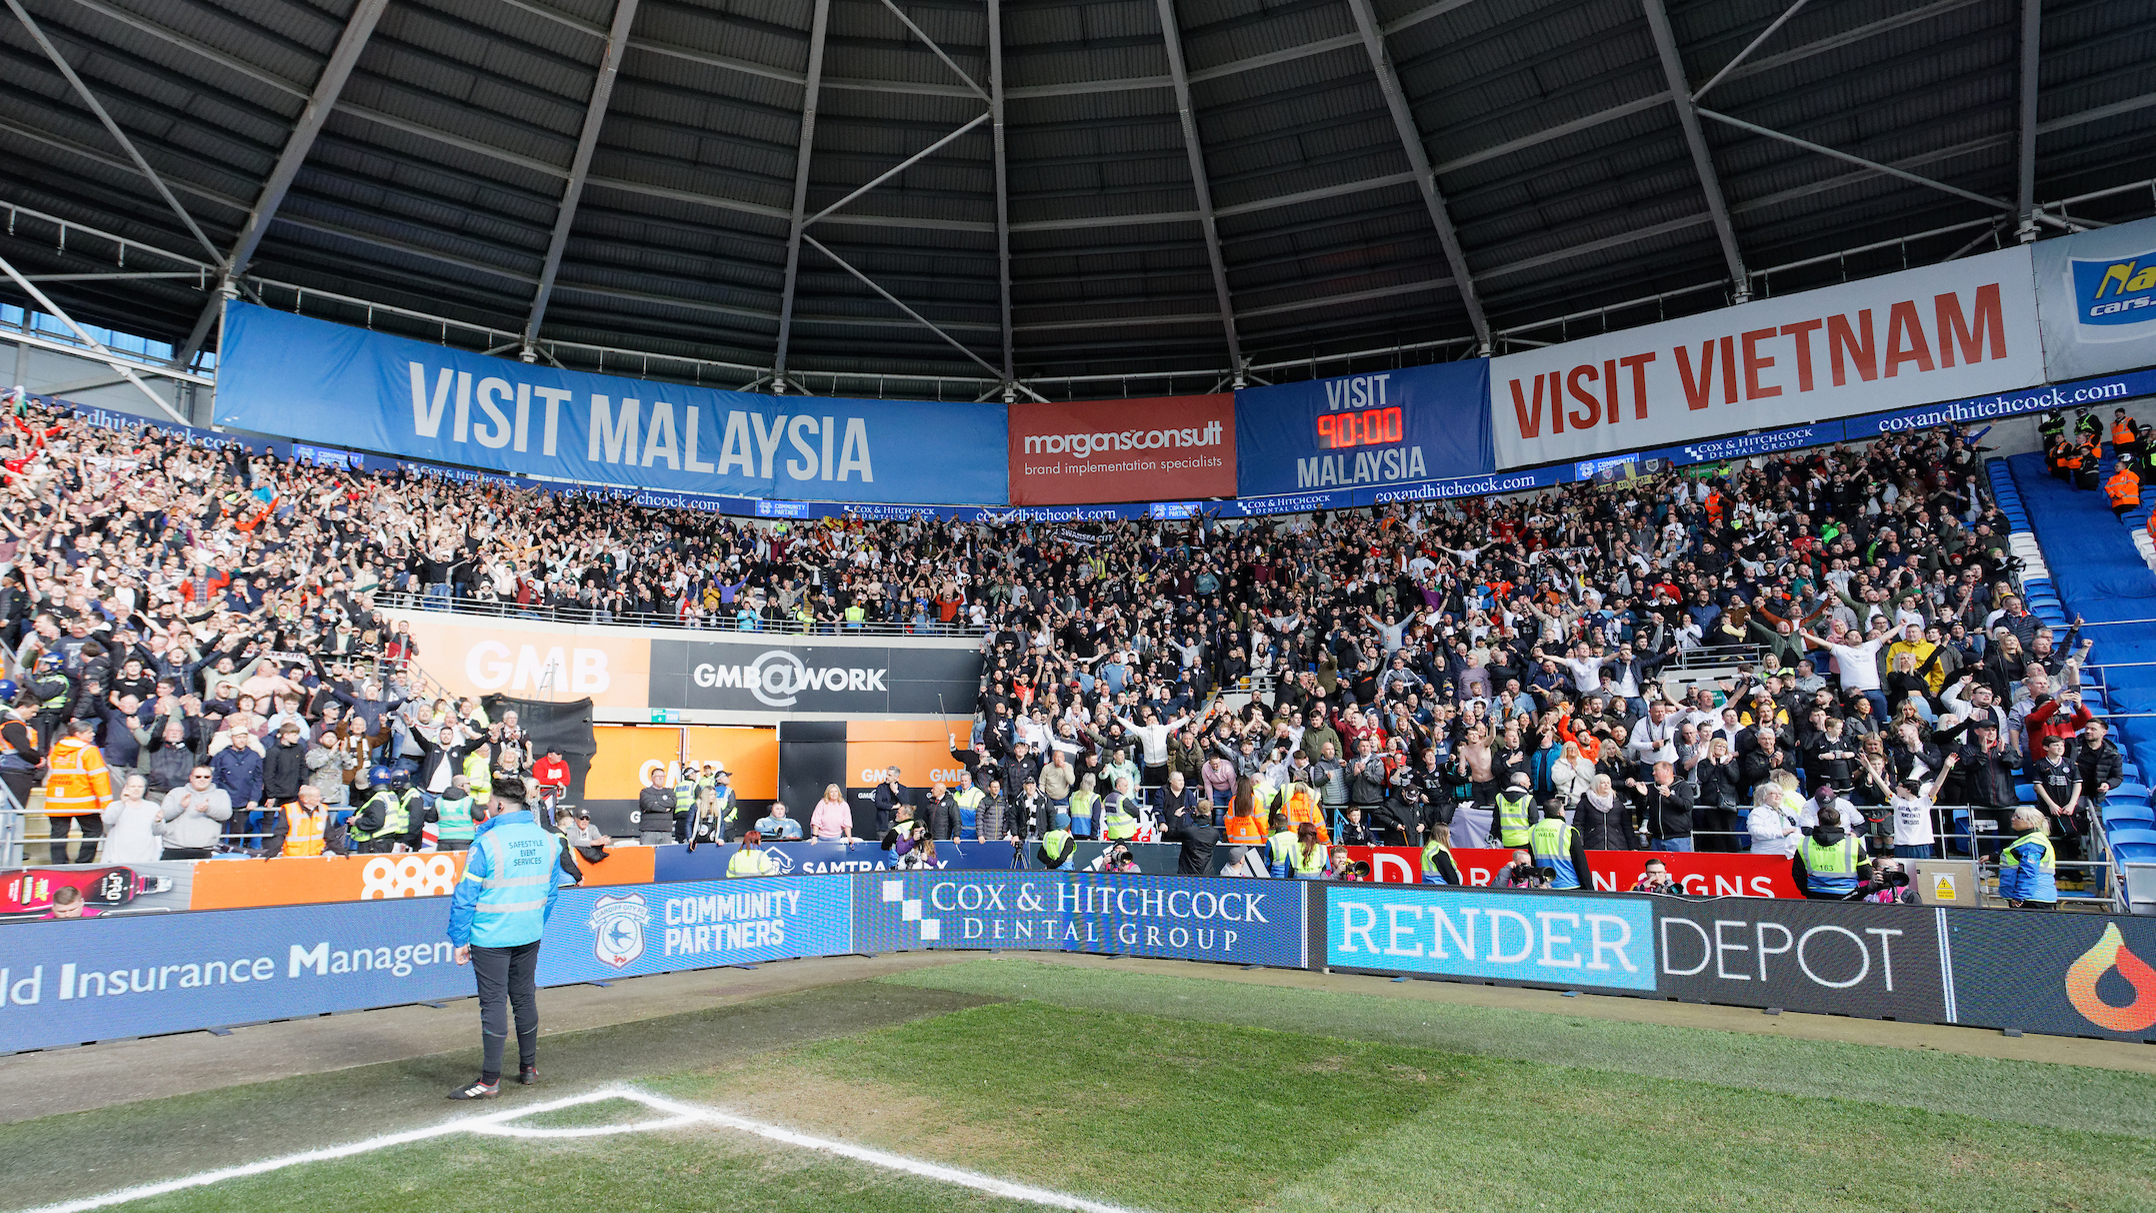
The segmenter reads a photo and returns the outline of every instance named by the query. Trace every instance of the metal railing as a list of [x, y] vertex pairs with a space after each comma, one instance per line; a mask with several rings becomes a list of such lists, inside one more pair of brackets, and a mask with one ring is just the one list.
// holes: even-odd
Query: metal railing
[[693, 614], [621, 611], [578, 605], [562, 606], [411, 591], [386, 591], [379, 594], [379, 609], [398, 611], [432, 611], [487, 617], [589, 625], [644, 627], [781, 635], [866, 636], [941, 636], [978, 637], [985, 633], [961, 616], [946, 624], [932, 614], [924, 620], [801, 620], [792, 616], [775, 620], [757, 616], [753, 626], [745, 626], [738, 617], [739, 603], [717, 607], [704, 614]]

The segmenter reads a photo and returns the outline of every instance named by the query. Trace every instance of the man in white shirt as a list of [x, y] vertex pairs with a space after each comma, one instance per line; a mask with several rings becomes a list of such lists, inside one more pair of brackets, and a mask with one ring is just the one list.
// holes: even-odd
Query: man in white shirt
[[1641, 780], [1649, 780], [1655, 763], [1676, 763], [1677, 756], [1674, 742], [1678, 731], [1678, 722], [1671, 718], [1668, 705], [1659, 700], [1649, 705], [1647, 715], [1634, 723], [1625, 751], [1642, 769]]
[[1830, 652], [1834, 656], [1836, 670], [1845, 699], [1859, 695], [1871, 700], [1877, 719], [1884, 720], [1890, 717], [1891, 709], [1882, 691], [1877, 659], [1878, 650], [1892, 637], [1892, 627], [1882, 620], [1876, 631], [1866, 640], [1857, 643], [1853, 634], [1840, 631], [1832, 640], [1804, 630], [1798, 632], [1802, 638]]

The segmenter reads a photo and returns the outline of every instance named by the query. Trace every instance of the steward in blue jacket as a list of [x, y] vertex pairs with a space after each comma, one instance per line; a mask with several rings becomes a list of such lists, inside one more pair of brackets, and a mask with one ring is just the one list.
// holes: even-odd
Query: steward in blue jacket
[[452, 897], [448, 933], [459, 963], [473, 963], [481, 1007], [484, 1066], [479, 1080], [450, 1093], [452, 1099], [483, 1099], [498, 1094], [510, 1009], [514, 1008], [520, 1056], [520, 1084], [536, 1084], [537, 1011], [535, 977], [541, 937], [561, 886], [573, 880], [565, 868], [563, 838], [541, 827], [520, 802], [497, 795], [492, 801], [496, 812], [476, 828], [462, 876]]

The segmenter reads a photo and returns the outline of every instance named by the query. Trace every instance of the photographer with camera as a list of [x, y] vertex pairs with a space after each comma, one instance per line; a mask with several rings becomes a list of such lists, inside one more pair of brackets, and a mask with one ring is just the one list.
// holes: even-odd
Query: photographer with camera
[[1918, 904], [1918, 897], [1900, 858], [1885, 858], [1875, 863], [1872, 878], [1859, 887], [1854, 900], [1878, 904]]
[[1674, 896], [1682, 896], [1684, 892], [1683, 886], [1677, 882], [1667, 868], [1666, 862], [1658, 858], [1647, 860], [1641, 875], [1635, 882], [1629, 892]]
[[1524, 850], [1514, 850], [1511, 863], [1499, 870], [1492, 886], [1501, 888], [1548, 889], [1555, 874], [1552, 870], [1537, 864], [1531, 852]]

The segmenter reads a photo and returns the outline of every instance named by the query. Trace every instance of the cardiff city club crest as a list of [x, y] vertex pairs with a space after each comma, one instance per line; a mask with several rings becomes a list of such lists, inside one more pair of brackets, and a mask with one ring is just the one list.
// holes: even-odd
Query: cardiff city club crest
[[600, 961], [617, 969], [625, 967], [640, 957], [645, 949], [644, 928], [650, 918], [644, 896], [632, 893], [623, 895], [607, 895], [599, 897], [589, 921], [594, 934], [594, 956]]

